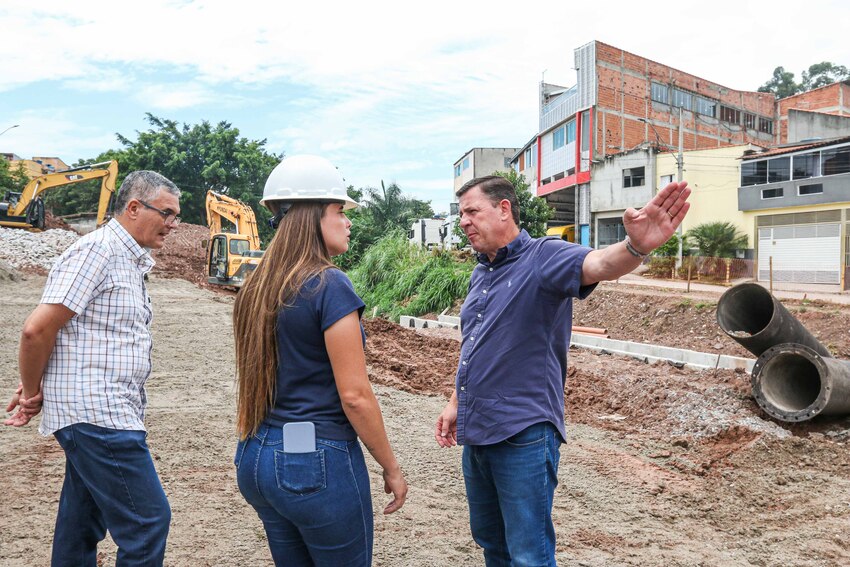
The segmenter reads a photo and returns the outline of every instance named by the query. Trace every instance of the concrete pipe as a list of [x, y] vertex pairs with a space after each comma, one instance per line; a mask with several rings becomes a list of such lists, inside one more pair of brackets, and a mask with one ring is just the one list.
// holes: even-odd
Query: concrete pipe
[[766, 288], [754, 283], [743, 283], [729, 289], [719, 299], [716, 314], [718, 324], [725, 333], [755, 355], [759, 356], [768, 349], [778, 344], [791, 343], [805, 345], [824, 357], [832, 357], [827, 348], [811, 335], [808, 331]]
[[760, 355], [754, 366], [752, 374], [752, 389], [754, 398], [763, 410], [776, 419], [788, 422], [804, 421], [819, 415], [837, 415], [850, 413], [850, 365], [846, 362], [823, 356], [808, 347], [798, 344], [781, 344], [770, 348]]

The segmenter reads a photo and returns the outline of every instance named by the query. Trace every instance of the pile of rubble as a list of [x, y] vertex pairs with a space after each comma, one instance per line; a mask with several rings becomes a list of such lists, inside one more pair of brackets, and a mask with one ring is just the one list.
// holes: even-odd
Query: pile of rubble
[[39, 233], [13, 228], [0, 228], [0, 260], [19, 270], [46, 274], [52, 266], [55, 260], [73, 243], [79, 238], [79, 234], [70, 230], [58, 229], [51, 229]]

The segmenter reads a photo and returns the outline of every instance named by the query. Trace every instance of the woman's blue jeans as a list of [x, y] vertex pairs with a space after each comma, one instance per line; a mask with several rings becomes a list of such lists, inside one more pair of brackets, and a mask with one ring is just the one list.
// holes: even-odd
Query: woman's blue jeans
[[255, 509], [264, 526], [273, 559], [278, 566], [371, 566], [373, 540], [373, 515], [368, 474], [363, 454], [358, 442], [317, 439], [315, 453], [284, 453], [282, 439], [282, 427], [263, 424], [254, 436], [238, 443], [235, 459], [238, 485], [243, 496]]
[[561, 439], [552, 423], [545, 422], [536, 424], [499, 443], [481, 446], [465, 446], [463, 450], [463, 468], [470, 513], [470, 524], [474, 541], [483, 548], [486, 567], [555, 566], [555, 535], [551, 515], [559, 461]]

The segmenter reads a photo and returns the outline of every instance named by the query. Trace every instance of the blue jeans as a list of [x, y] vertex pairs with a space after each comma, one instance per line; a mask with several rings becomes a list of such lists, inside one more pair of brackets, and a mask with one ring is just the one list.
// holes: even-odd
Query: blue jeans
[[474, 541], [483, 548], [486, 567], [531, 566], [555, 566], [555, 535], [551, 515], [560, 454], [560, 437], [552, 423], [545, 422], [536, 424], [501, 442], [492, 445], [464, 447], [462, 462], [470, 513], [470, 525]]
[[53, 434], [66, 454], [66, 471], [60, 498], [53, 543], [51, 566], [97, 566], [97, 546], [108, 530], [118, 548], [116, 566], [162, 566], [171, 516], [171, 510], [150, 456], [144, 431], [117, 430], [81, 423], [62, 428]]
[[373, 538], [373, 517], [369, 479], [362, 451], [358, 441], [316, 440], [317, 451], [309, 453], [284, 453], [282, 441], [282, 427], [263, 424], [256, 435], [238, 443], [235, 460], [239, 490], [256, 511], [264, 526], [275, 565], [304, 566], [354, 567], [371, 565]]

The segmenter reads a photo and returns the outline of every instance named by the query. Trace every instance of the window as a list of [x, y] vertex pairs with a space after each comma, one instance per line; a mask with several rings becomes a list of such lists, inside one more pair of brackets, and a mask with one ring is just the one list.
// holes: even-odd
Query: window
[[503, 163], [503, 167], [505, 168], [509, 168], [510, 166], [511, 158], [507, 157], [504, 157]]
[[698, 96], [696, 98], [696, 111], [701, 114], [712, 117], [715, 117], [716, 113], [716, 102], [713, 100]]
[[469, 158], [468, 157], [464, 159], [462, 163], [462, 169], [465, 170], [469, 168], [470, 162]]
[[230, 253], [237, 255], [244, 255], [250, 250], [250, 246], [248, 240], [240, 240], [232, 239], [230, 242]]
[[553, 151], [559, 149], [565, 145], [565, 128], [562, 126], [553, 131], [552, 146]]
[[645, 174], [643, 166], [638, 168], [623, 169], [623, 188], [643, 186]]
[[763, 189], [761, 192], [761, 199], [768, 199], [783, 198], [783, 188], [772, 188], [770, 189]]
[[612, 245], [624, 240], [626, 236], [625, 230], [621, 217], [598, 219], [598, 247], [603, 247]]
[[660, 188], [666, 187], [668, 185], [673, 182], [674, 175], [673, 177], [672, 173], [671, 175], [664, 175], [660, 177]]
[[744, 127], [748, 129], [756, 129], [756, 115], [749, 113], [744, 113], [743, 118], [744, 116]]
[[693, 96], [691, 93], [675, 88], [673, 90], [673, 106], [677, 107], [681, 107], [688, 110], [692, 109], [693, 100]]
[[720, 106], [720, 114], [719, 118], [723, 121], [735, 124], [739, 124], [741, 119], [740, 115], [741, 113], [739, 110], [724, 106]]
[[530, 167], [534, 167], [536, 164], [537, 151], [537, 147], [536, 143], [531, 146], [530, 162], [527, 162], [527, 166]]
[[567, 144], [575, 142], [576, 136], [576, 121], [572, 120], [566, 124], [566, 142]]
[[793, 170], [792, 168], [793, 179], [802, 179], [819, 176], [820, 174], [820, 152], [812, 152], [793, 156]]
[[741, 166], [741, 173], [742, 177], [741, 186], [747, 186], [767, 183], [767, 161], [764, 160], [758, 161], [743, 162]]
[[769, 134], [773, 134], [773, 121], [768, 119], [759, 117], [759, 131], [765, 133]]
[[459, 164], [458, 163], [455, 167], [455, 177], [457, 177], [461, 175], [461, 165]]
[[582, 111], [581, 117], [582, 131], [582, 138], [580, 144], [581, 148], [579, 149], [583, 152], [589, 151], [590, 135], [589, 129], [590, 123], [590, 110]]
[[846, 173], [850, 173], [850, 146], [846, 146], [822, 151], [822, 175], [834, 175]]
[[768, 183], [772, 183], [786, 181], [790, 180], [790, 157], [782, 157], [768, 160]]
[[803, 196], [810, 195], [823, 194], [823, 184], [818, 183], [814, 184], [802, 185], [798, 187], [798, 195]]
[[651, 99], [654, 101], [665, 104], [669, 104], [669, 91], [668, 86], [660, 83], [652, 82], [651, 85]]

